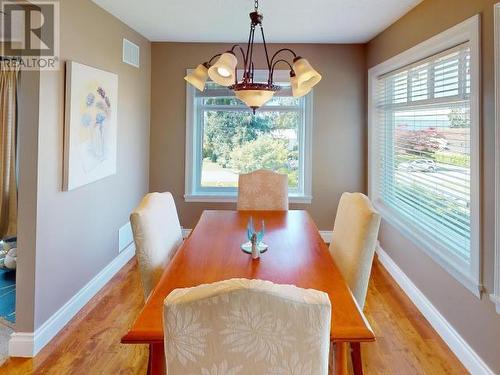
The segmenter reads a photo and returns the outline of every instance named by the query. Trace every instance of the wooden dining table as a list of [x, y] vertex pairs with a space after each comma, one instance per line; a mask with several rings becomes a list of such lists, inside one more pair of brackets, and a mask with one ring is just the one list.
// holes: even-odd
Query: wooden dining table
[[[291, 284], [304, 288], [310, 288], [326, 292], [329, 296], [332, 306], [332, 313], [330, 338], [335, 347], [335, 374], [347, 374], [347, 359], [349, 346], [359, 348], [360, 342], [370, 342], [375, 340], [374, 334], [333, 260], [314, 222], [306, 211], [298, 210], [289, 211], [204, 211], [197, 225], [166, 267], [158, 283], [147, 300], [145, 305], [126, 335], [122, 339], [122, 343], [131, 344], [149, 344], [150, 349], [148, 367], [148, 374], [165, 374], [164, 337], [162, 319], [164, 299], [173, 289], [189, 287], [234, 278], [260, 279], [282, 284]], [[247, 240], [246, 227], [251, 216], [258, 231], [262, 220], [266, 223], [264, 241], [270, 248], [257, 260], [252, 260], [250, 255], [240, 250], [240, 245]], [[358, 354], [353, 358], [355, 373], [362, 373], [361, 358]]]

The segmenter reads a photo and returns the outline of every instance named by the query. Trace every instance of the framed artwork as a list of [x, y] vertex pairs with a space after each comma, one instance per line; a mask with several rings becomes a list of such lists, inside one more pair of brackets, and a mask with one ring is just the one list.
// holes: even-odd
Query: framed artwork
[[64, 174], [63, 189], [69, 191], [112, 175], [116, 174], [117, 146], [117, 111], [118, 89], [118, 75], [72, 61], [67, 61], [66, 66], [65, 119], [64, 140]]

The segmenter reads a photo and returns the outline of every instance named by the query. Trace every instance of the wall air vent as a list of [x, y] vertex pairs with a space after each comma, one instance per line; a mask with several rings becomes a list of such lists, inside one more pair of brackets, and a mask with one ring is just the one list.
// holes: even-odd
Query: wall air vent
[[124, 38], [123, 41], [123, 62], [138, 68], [140, 67], [140, 50], [139, 46], [128, 40]]

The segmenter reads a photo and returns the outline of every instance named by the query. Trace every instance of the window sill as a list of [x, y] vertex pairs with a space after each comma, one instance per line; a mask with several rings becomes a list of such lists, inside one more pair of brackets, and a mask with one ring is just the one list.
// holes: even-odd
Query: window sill
[[[201, 202], [224, 203], [237, 203], [237, 195], [206, 194], [185, 194], [184, 197], [185, 202]], [[312, 200], [312, 196], [308, 195], [289, 195], [289, 203], [296, 204], [310, 204]]]

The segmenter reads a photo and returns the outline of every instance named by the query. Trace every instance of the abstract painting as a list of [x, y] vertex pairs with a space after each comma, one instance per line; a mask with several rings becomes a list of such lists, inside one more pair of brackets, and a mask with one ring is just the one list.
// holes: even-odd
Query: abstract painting
[[64, 190], [71, 190], [115, 174], [116, 170], [117, 136], [117, 112], [118, 78], [116, 74], [71, 61], [67, 61], [66, 66], [66, 80], [64, 148]]

